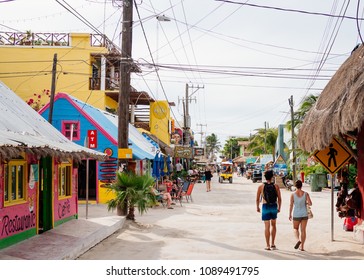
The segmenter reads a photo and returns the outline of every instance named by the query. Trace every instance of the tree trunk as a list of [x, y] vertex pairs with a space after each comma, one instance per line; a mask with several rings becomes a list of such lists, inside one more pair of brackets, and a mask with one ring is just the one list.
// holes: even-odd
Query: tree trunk
[[134, 222], [135, 218], [135, 207], [133, 205], [129, 205], [129, 211], [126, 217], [128, 220], [133, 220]]
[[117, 205], [116, 209], [117, 211], [116, 212], [118, 216], [122, 216], [125, 215], [124, 211], [123, 210], [123, 206], [121, 205]]

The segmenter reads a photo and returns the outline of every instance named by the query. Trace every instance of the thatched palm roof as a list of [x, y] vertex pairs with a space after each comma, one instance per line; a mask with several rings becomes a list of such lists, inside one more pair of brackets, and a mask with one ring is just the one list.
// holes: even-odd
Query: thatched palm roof
[[364, 120], [364, 46], [362, 45], [352, 53], [348, 59], [341, 66], [326, 86], [320, 95], [316, 103], [307, 114], [300, 128], [298, 135], [298, 143], [299, 147], [309, 152], [316, 150], [321, 150], [327, 147], [331, 142], [333, 137], [348, 133], [360, 128]]

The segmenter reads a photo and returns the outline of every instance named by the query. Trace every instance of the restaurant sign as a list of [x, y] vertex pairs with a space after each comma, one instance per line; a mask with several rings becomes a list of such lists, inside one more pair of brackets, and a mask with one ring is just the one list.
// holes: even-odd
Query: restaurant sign
[[192, 147], [176, 146], [175, 145], [174, 152], [174, 157], [179, 158], [192, 158]]

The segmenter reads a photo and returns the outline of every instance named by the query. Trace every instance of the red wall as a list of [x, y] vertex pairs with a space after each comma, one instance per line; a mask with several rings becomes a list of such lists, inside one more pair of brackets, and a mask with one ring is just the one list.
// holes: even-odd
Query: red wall
[[[364, 201], [364, 122], [358, 134], [357, 145], [358, 155], [357, 168], [357, 172], [358, 186], [362, 196], [362, 201]], [[361, 219], [359, 219], [359, 224], [361, 224], [364, 217], [363, 218], [364, 208], [364, 203], [362, 203], [361, 211], [362, 215]]]

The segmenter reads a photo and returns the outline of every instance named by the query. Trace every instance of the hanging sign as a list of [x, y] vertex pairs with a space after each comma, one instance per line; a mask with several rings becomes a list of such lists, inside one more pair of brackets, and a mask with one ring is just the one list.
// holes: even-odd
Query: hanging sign
[[174, 151], [174, 157], [179, 158], [192, 158], [192, 147], [179, 146], [175, 146]]

